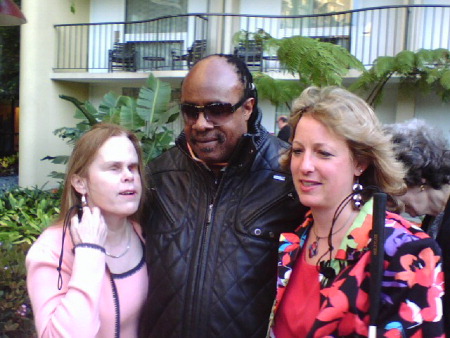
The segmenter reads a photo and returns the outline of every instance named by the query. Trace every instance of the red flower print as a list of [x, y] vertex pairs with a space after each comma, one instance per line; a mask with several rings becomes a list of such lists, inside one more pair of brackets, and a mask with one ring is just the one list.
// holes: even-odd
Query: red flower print
[[387, 331], [384, 333], [384, 337], [389, 338], [396, 338], [403, 337], [403, 336], [400, 330], [396, 328], [395, 329], [391, 329]]
[[410, 301], [406, 300], [406, 302], [402, 302], [399, 309], [399, 315], [405, 320], [409, 322], [421, 322], [420, 309], [416, 304]]
[[428, 289], [427, 295], [427, 299], [429, 306], [422, 309], [421, 313], [424, 320], [427, 321], [433, 322], [441, 319], [442, 315], [442, 302], [441, 298], [443, 294], [443, 284], [435, 284]]
[[369, 276], [369, 272], [364, 270], [370, 263], [371, 256], [369, 252], [368, 252], [361, 256], [359, 260], [351, 270], [349, 274], [349, 276], [355, 277], [357, 282], [357, 285], [360, 286], [363, 280]]
[[335, 331], [339, 322], [337, 321], [333, 321], [335, 322], [328, 323], [315, 330], [314, 331], [313, 337], [315, 338], [330, 337], [334, 337], [334, 336], [330, 334]]
[[396, 279], [406, 281], [410, 289], [413, 285], [418, 284], [426, 287], [430, 287], [434, 282], [434, 271], [438, 262], [440, 258], [439, 256], [435, 256], [431, 248], [425, 248], [419, 253], [418, 257], [414, 255], [408, 254], [400, 258], [400, 262], [405, 271], [400, 272], [396, 274]]
[[363, 336], [368, 336], [369, 315], [366, 316], [364, 321], [360, 319], [359, 315], [352, 313], [347, 313], [342, 319], [338, 330], [339, 336], [348, 336], [353, 335], [356, 333]]
[[329, 300], [328, 306], [322, 308], [316, 318], [324, 322], [328, 322], [333, 321], [337, 319], [342, 318], [343, 314], [348, 311], [349, 305], [347, 295], [342, 291], [336, 288], [332, 287], [328, 289], [328, 302]]
[[357, 245], [356, 250], [361, 250], [366, 247], [368, 243], [370, 238], [369, 234], [371, 229], [372, 229], [372, 216], [368, 215], [361, 226], [351, 231], [350, 235], [354, 240]]

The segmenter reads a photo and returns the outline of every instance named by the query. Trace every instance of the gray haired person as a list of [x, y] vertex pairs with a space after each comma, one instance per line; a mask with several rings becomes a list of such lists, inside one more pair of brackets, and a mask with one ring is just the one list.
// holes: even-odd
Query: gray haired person
[[[391, 136], [397, 159], [403, 163], [407, 172], [404, 180], [407, 186], [407, 193], [398, 198], [404, 203], [406, 212], [413, 216], [425, 216], [422, 222], [422, 228], [441, 245], [443, 257], [443, 268], [446, 284], [450, 285], [450, 150], [449, 143], [442, 131], [419, 119], [414, 119], [399, 123], [386, 125], [384, 129]], [[445, 330], [446, 334], [450, 335], [450, 293], [446, 292], [444, 296], [444, 308]]]

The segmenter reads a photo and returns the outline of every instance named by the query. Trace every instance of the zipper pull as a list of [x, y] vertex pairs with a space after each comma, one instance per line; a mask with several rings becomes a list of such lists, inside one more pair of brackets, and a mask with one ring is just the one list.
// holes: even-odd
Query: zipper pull
[[207, 220], [207, 224], [210, 224], [211, 222], [212, 216], [213, 204], [210, 204], [208, 207]]

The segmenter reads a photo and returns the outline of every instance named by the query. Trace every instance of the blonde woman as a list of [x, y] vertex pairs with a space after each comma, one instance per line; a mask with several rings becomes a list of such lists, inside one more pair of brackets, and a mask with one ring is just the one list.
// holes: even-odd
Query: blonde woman
[[[294, 233], [282, 234], [281, 238], [277, 300], [271, 334], [277, 337], [362, 337], [368, 335], [369, 315], [370, 269], [371, 255], [369, 248], [372, 223], [372, 194], [378, 190], [394, 195], [402, 194], [405, 190], [402, 165], [394, 159], [389, 138], [383, 134], [374, 112], [362, 99], [343, 89], [331, 87], [322, 89], [310, 87], [293, 103], [293, 115], [290, 122], [294, 131], [291, 150], [284, 160], [290, 166], [296, 190], [302, 204], [311, 208], [306, 220]], [[441, 270], [441, 252], [436, 242], [423, 232], [396, 214], [387, 211], [385, 221], [385, 250], [378, 329], [380, 336], [419, 337], [439, 337], [443, 336], [442, 310], [443, 278]]]

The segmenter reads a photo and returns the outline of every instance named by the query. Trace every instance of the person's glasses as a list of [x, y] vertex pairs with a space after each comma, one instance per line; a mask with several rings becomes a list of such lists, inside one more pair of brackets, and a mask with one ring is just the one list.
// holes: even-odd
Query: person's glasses
[[186, 124], [191, 125], [195, 124], [199, 116], [199, 113], [203, 111], [204, 117], [207, 121], [215, 126], [219, 126], [227, 122], [229, 116], [233, 114], [248, 98], [244, 96], [240, 101], [233, 105], [230, 103], [213, 103], [202, 106], [192, 105], [194, 104], [184, 103], [180, 104], [180, 109], [183, 116]]

